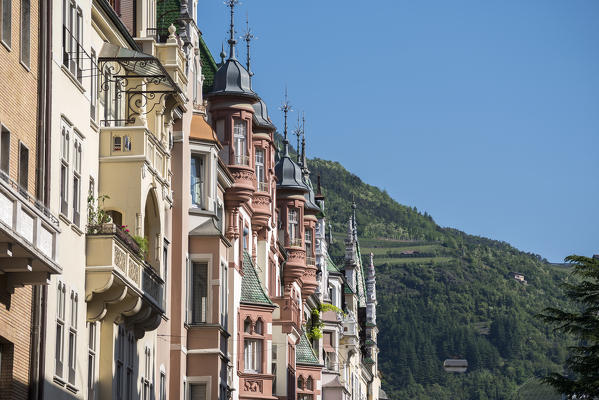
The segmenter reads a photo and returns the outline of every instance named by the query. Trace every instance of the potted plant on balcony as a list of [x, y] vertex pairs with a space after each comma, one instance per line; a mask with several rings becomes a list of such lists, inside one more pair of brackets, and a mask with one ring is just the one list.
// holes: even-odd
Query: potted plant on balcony
[[311, 340], [317, 340], [322, 338], [322, 328], [324, 327], [324, 323], [321, 318], [321, 313], [328, 311], [333, 311], [338, 314], [345, 315], [345, 312], [339, 308], [331, 304], [327, 303], [320, 303], [319, 306], [311, 310], [311, 314], [310, 319], [306, 322], [307, 328], [307, 337]]

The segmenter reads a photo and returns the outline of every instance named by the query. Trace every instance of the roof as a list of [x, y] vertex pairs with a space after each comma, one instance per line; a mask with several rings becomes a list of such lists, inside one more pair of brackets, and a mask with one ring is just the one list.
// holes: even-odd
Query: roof
[[244, 250], [243, 257], [243, 273], [244, 275], [242, 279], [241, 290], [241, 303], [257, 304], [260, 305], [275, 306], [265, 292], [259, 278], [250, 255]]
[[267, 107], [265, 103], [261, 98], [258, 102], [253, 104], [254, 113], [253, 120], [254, 124], [259, 127], [270, 130], [274, 130], [276, 129], [269, 117]]
[[200, 36], [199, 40], [200, 54], [200, 58], [202, 66], [202, 75], [204, 76], [203, 87], [203, 93], [209, 92], [212, 88], [214, 81], [214, 76], [218, 68], [216, 63], [213, 57], [202, 36]]
[[304, 195], [305, 199], [305, 208], [316, 213], [322, 212], [320, 208], [315, 202], [315, 198], [314, 193], [313, 186], [309, 177], [306, 173], [304, 176], [304, 184], [309, 191]]
[[216, 71], [214, 78], [214, 82], [211, 90], [208, 94], [208, 96], [234, 96], [245, 97], [254, 100], [258, 100], [258, 97], [251, 87], [251, 82], [249, 73], [233, 55]]
[[305, 331], [302, 330], [300, 340], [296, 347], [296, 363], [300, 364], [315, 365], [320, 365], [318, 358], [311, 345], [306, 335]]
[[344, 282], [343, 286], [345, 295], [346, 294], [355, 294], [355, 293], [352, 289], [347, 283], [348, 282]]
[[301, 190], [303, 193], [309, 191], [304, 182], [303, 175], [300, 166], [290, 158], [288, 150], [288, 141], [285, 144], [285, 153], [279, 160], [275, 166], [275, 174], [277, 178], [277, 188]]
[[373, 364], [376, 362], [370, 357], [366, 357], [368, 358], [365, 358], [363, 362], [365, 363], [363, 364]]
[[195, 113], [192, 117], [190, 133], [190, 138], [193, 139], [203, 140], [211, 142], [218, 143], [218, 140], [213, 129], [203, 117], [203, 116]]
[[380, 390], [379, 388], [379, 399], [382, 400], [388, 400], [388, 396], [385, 391], [381, 388]]
[[335, 264], [328, 253], [327, 252], [326, 259], [326, 263], [327, 271], [329, 272], [336, 273], [340, 273], [340, 271], [338, 267]]

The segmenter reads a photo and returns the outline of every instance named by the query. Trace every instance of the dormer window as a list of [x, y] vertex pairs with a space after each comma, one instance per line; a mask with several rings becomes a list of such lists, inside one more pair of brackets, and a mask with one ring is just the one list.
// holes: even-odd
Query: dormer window
[[249, 161], [247, 155], [247, 124], [245, 120], [239, 119], [234, 119], [234, 156], [235, 164], [242, 165], [248, 165]]

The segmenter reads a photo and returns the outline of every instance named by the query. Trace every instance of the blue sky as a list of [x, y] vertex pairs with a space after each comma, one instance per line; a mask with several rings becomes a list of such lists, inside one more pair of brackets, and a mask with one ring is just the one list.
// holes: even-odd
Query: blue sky
[[[286, 84], [295, 111], [305, 111], [309, 156], [338, 161], [366, 182], [386, 189], [398, 202], [429, 212], [438, 224], [508, 242], [522, 250], [535, 252], [556, 263], [571, 253], [590, 255], [599, 251], [599, 0], [509, 0], [505, 1], [455, 0], [301, 1], [245, 0], [237, 9], [236, 28], [241, 36], [247, 12], [256, 37], [251, 50], [254, 88], [268, 104], [272, 120], [281, 127], [282, 118], [278, 110]], [[216, 59], [228, 30], [228, 10], [220, 0], [199, 0], [199, 26]], [[238, 58], [245, 63], [245, 46], [238, 45]]]

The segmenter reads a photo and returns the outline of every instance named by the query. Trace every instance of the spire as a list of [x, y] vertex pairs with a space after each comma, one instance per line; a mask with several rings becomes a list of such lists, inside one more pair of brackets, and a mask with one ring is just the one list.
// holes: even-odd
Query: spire
[[287, 122], [288, 112], [291, 111], [292, 107], [288, 100], [287, 90], [287, 86], [285, 89], [285, 99], [281, 107], [279, 108], [283, 111], [284, 115], [284, 142], [283, 140], [284, 148], [284, 157], [288, 157], [289, 155], [289, 143], [287, 135], [287, 131], [288, 127]]
[[306, 146], [305, 135], [305, 115], [303, 111], [302, 114], [302, 130], [301, 128], [302, 134], [302, 163], [301, 161], [302, 166], [305, 171], [306, 175], [308, 173], [308, 169], [306, 155], [305, 144]]
[[234, 9], [235, 5], [240, 1], [238, 0], [226, 0], [225, 4], [230, 8], [230, 36], [228, 41], [229, 45], [229, 60], [236, 60], [235, 52], [235, 48], [236, 42], [234, 35], [235, 35], [234, 22]]
[[220, 65], [223, 65], [225, 61], [226, 55], [224, 48], [224, 41], [221, 46], [221, 51], [220, 56], [221, 60]]
[[249, 74], [250, 78], [254, 75], [251, 69], [250, 43], [253, 39], [257, 39], [252, 32], [250, 27], [249, 26], [249, 18], [247, 14], [246, 15], [246, 30], [244, 34], [241, 38], [246, 41], [246, 46], [247, 56], [246, 67]]
[[302, 134], [301, 129], [300, 118], [298, 114], [298, 119], [297, 126], [293, 133], [296, 136], [297, 140], [297, 145], [296, 149], [297, 153], [297, 163], [301, 165], [301, 161], [300, 144], [300, 138]]
[[352, 219], [353, 238], [356, 242], [357, 240], [357, 230], [356, 215], [356, 211], [357, 207], [353, 195], [352, 198], [352, 207], [351, 205], [352, 210], [352, 214], [351, 221]]

